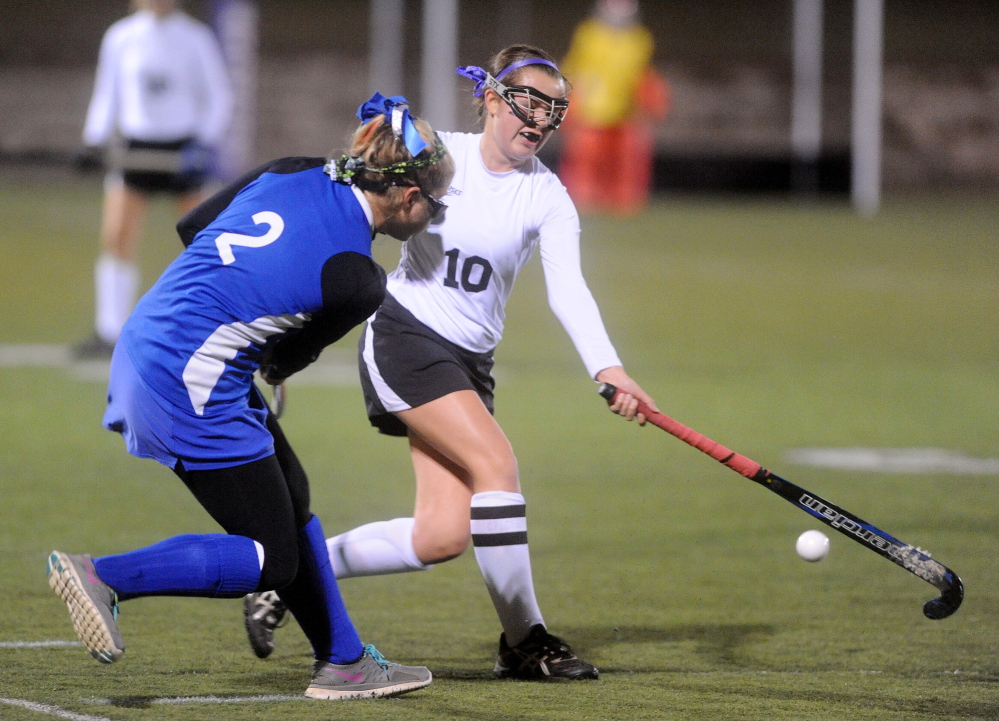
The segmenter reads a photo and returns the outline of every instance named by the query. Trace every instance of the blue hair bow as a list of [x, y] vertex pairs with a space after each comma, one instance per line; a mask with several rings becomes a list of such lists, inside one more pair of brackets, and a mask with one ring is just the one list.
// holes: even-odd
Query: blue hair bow
[[413, 118], [408, 109], [408, 102], [403, 95], [387, 97], [376, 91], [373, 96], [358, 108], [357, 116], [362, 122], [366, 122], [379, 115], [385, 115], [390, 121], [396, 137], [402, 139], [407, 149], [414, 158], [428, 146], [417, 129]]
[[473, 91], [473, 95], [480, 98], [484, 93], [485, 86], [488, 75], [487, 71], [480, 67], [471, 65], [469, 66], [461, 66], [457, 68], [455, 73], [475, 81], [475, 85]]

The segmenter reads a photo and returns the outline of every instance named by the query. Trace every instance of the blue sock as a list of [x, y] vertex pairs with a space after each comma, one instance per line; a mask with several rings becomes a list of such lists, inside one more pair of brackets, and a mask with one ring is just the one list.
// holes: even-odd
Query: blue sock
[[238, 598], [255, 590], [260, 578], [260, 567], [254, 542], [249, 537], [223, 534], [189, 534], [170, 538], [150, 546], [125, 553], [92, 559], [99, 578], [117, 592], [122, 600], [136, 597], [166, 595], [230, 598]]
[[313, 515], [311, 519], [299, 532], [299, 570], [295, 579], [289, 586], [278, 590], [278, 594], [292, 612], [313, 647], [315, 658], [338, 664], [352, 663], [360, 658], [363, 653], [363, 646], [345, 608], [330, 562], [324, 534], [319, 519]]

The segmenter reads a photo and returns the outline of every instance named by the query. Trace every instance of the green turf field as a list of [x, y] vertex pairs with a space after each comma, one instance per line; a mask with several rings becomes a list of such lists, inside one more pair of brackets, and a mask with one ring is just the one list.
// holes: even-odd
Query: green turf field
[[[801, 205], [781, 200], [662, 200], [638, 220], [584, 222], [584, 265], [607, 325], [627, 368], [670, 415], [915, 545], [927, 549], [964, 578], [968, 598], [954, 617], [936, 622], [923, 618], [920, 606], [936, 589], [830, 529], [831, 557], [813, 565], [796, 558], [793, 542], [803, 530], [823, 527], [779, 498], [655, 428], [625, 423], [608, 413], [546, 303], [538, 259], [524, 273], [509, 308], [507, 337], [499, 349], [497, 414], [518, 453], [529, 513], [535, 580], [548, 625], [602, 670], [601, 681], [573, 686], [492, 681], [491, 670], [500, 629], [471, 553], [428, 573], [345, 581], [341, 588], [363, 637], [396, 661], [427, 664], [437, 677], [431, 688], [397, 699], [343, 704], [282, 698], [300, 695], [309, 681], [309, 646], [294, 622], [278, 633], [278, 649], [268, 661], [256, 660], [244, 638], [240, 601], [144, 599], [126, 603], [120, 621], [128, 653], [112, 667], [97, 664], [79, 647], [10, 647], [14, 642], [75, 641], [65, 607], [45, 584], [45, 558], [50, 549], [101, 554], [127, 550], [180, 533], [219, 530], [167, 469], [126, 455], [121, 439], [99, 427], [105, 386], [59, 366], [1, 368], [0, 533], [0, 718], [20, 721], [50, 718], [107, 719], [702, 719], [837, 719], [918, 720], [999, 718], [999, 589], [997, 475], [900, 474], [822, 469], [790, 464], [784, 453], [800, 447], [944, 448], [981, 459], [998, 457], [999, 214], [993, 201], [949, 198], [891, 202], [876, 220], [857, 219], [842, 203]], [[89, 333], [99, 183], [43, 175], [0, 179], [0, 344], [72, 342]], [[285, 427], [312, 478], [314, 507], [329, 532], [411, 513], [412, 479], [404, 442], [381, 437], [368, 428], [356, 385], [291, 386]], [[169, 206], [161, 205], [150, 220], [144, 257], [148, 283], [178, 250]], [[377, 255], [390, 264], [398, 249], [381, 237]], [[331, 356], [350, 360], [353, 334]], [[244, 700], [211, 706], [207, 697]]]

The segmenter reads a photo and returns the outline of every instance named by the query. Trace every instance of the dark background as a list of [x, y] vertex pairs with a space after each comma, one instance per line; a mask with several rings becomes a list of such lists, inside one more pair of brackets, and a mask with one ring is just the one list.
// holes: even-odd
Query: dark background
[[[657, 39], [655, 63], [673, 86], [674, 109], [657, 133], [656, 185], [661, 188], [783, 191], [792, 187], [793, 167], [789, 146], [792, 0], [644, 0], [640, 17]], [[884, 181], [888, 188], [994, 190], [999, 186], [999, 6], [994, 0], [886, 0]], [[339, 138], [359, 98], [367, 92], [368, 4], [366, 0], [260, 0], [259, 154], [262, 159], [279, 154], [327, 151]], [[108, 26], [130, 10], [125, 0], [5, 0], [0, 31], [0, 94], [0, 161], [51, 158], [78, 142], [101, 36]], [[592, 10], [589, 0], [500, 0], [496, 2], [461, 0], [459, 22], [461, 63], [482, 64], [494, 52], [512, 41], [532, 41], [560, 57], [567, 51], [574, 26]], [[826, 0], [824, 22], [824, 137], [817, 189], [843, 193], [849, 181], [849, 138], [853, 0]], [[406, 95], [419, 107], [420, 1], [407, 0]], [[210, 22], [210, 2], [189, 0], [182, 6], [192, 14]], [[463, 106], [462, 129], [474, 129], [474, 114]], [[545, 160], [557, 166], [558, 144], [549, 149]]]

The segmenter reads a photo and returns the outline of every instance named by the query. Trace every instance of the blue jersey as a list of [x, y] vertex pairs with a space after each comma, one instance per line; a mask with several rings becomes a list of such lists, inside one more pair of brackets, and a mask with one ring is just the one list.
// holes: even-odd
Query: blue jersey
[[[123, 329], [114, 354], [128, 356], [113, 364], [106, 426], [126, 434], [156, 436], [153, 446], [166, 452], [165, 464], [181, 458], [188, 468], [225, 466], [255, 460], [272, 452], [264, 425], [266, 409], [250, 408], [252, 377], [266, 348], [288, 332], [303, 329], [318, 312], [330, 315], [347, 310], [352, 323], [372, 312], [381, 298], [362, 297], [359, 308], [349, 308], [352, 300], [339, 298], [337, 307], [330, 309], [330, 260], [346, 253], [371, 265], [372, 228], [362, 201], [352, 188], [332, 182], [317, 159], [288, 159], [271, 164], [231, 186], [190, 216], [206, 224], [195, 232], [189, 245], [137, 305]], [[113, 412], [115, 389], [134, 411], [144, 405], [145, 421], [128, 424], [121, 402]], [[158, 457], [147, 448], [136, 455]], [[141, 385], [141, 389], [120, 387], [121, 383]], [[123, 379], [116, 389], [116, 369]]]

